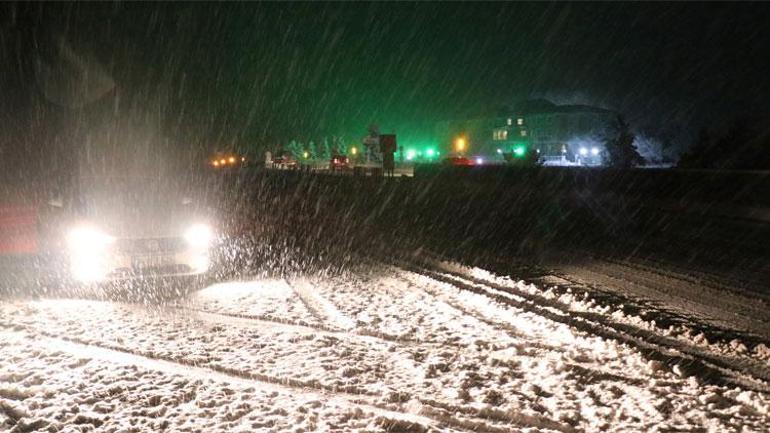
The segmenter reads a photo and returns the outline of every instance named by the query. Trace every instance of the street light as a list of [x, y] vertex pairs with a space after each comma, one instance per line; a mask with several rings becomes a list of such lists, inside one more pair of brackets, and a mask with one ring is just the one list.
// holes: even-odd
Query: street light
[[355, 147], [351, 147], [350, 151], [351, 155], [356, 155], [357, 153], [357, 148]]
[[463, 137], [458, 137], [455, 141], [455, 148], [457, 152], [462, 152], [465, 150], [466, 146], [466, 139]]

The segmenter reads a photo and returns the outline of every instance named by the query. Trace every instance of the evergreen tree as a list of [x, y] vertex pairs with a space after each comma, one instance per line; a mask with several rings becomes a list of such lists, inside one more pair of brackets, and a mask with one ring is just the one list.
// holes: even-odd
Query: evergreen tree
[[324, 137], [321, 143], [319, 143], [319, 157], [324, 160], [327, 160], [331, 158], [331, 149], [329, 141], [327, 137]]
[[300, 159], [302, 156], [304, 150], [303, 145], [295, 140], [291, 140], [286, 147], [286, 149], [291, 155], [294, 159]]
[[310, 140], [312, 141], [309, 141], [306, 147], [306, 150], [309, 155], [309, 159], [316, 159], [318, 156], [318, 149], [314, 141]]
[[635, 134], [630, 130], [630, 126], [623, 117], [622, 115], [618, 115], [614, 121], [609, 126], [604, 140], [605, 148], [605, 159], [608, 165], [618, 168], [630, 168], [644, 163], [644, 158], [641, 157], [634, 144]]

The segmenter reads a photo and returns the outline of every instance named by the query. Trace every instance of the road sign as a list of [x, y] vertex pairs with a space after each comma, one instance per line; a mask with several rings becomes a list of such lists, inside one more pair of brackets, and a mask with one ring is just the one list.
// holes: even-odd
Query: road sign
[[379, 139], [380, 146], [380, 150], [383, 156], [383, 169], [392, 176], [395, 167], [394, 154], [397, 150], [396, 137], [394, 134], [387, 134], [385, 135], [380, 135]]
[[384, 134], [379, 136], [380, 149], [383, 154], [391, 153], [389, 154], [395, 153], [397, 149], [396, 136], [395, 134]]

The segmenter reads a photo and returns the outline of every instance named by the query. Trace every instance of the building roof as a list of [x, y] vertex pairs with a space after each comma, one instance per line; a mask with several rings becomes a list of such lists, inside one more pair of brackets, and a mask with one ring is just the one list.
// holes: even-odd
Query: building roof
[[612, 111], [603, 108], [586, 105], [557, 105], [552, 102], [545, 99], [532, 99], [519, 102], [515, 104], [512, 112], [518, 114], [525, 115], [540, 114], [563, 113], [591, 113], [612, 114]]
[[505, 121], [502, 119], [513, 117], [520, 115], [524, 116], [538, 114], [554, 114], [571, 113], [575, 114], [586, 113], [613, 115], [617, 113], [615, 111], [593, 106], [576, 104], [566, 105], [558, 105], [546, 99], [531, 99], [519, 101], [511, 107], [501, 107], [494, 112], [475, 114], [477, 115], [461, 118], [445, 119], [435, 123], [438, 124], [468, 124], [478, 122], [484, 122]]

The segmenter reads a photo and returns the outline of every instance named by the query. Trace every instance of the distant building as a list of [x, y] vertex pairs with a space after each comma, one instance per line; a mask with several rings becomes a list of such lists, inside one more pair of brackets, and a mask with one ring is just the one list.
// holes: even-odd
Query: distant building
[[467, 154], [500, 160], [503, 153], [513, 153], [518, 150], [532, 148], [538, 151], [547, 164], [569, 164], [592, 165], [600, 164], [603, 150], [599, 137], [616, 113], [605, 109], [583, 105], [557, 105], [545, 100], [530, 100], [519, 104], [514, 108], [495, 116], [457, 121], [447, 121], [437, 124], [436, 134], [440, 141], [448, 146], [458, 137], [464, 137], [468, 144]]

